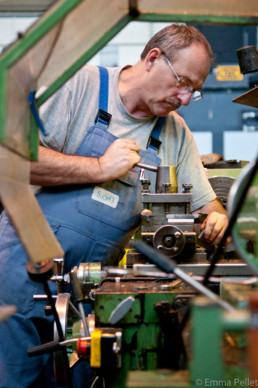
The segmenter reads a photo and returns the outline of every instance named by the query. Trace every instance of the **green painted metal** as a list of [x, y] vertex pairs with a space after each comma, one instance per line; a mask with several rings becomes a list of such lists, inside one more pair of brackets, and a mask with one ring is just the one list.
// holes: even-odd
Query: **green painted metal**
[[224, 387], [229, 386], [239, 388], [247, 387], [251, 386], [251, 380], [250, 380], [247, 368], [239, 367], [233, 367], [229, 368], [225, 368], [225, 374]]
[[156, 312], [155, 307], [156, 303], [166, 301], [171, 305], [178, 295], [178, 291], [170, 292], [141, 292], [137, 293], [124, 290], [120, 292], [118, 290], [119, 285], [116, 285], [116, 291], [102, 292], [96, 291], [95, 296], [94, 309], [95, 313], [96, 327], [102, 327], [109, 326], [108, 319], [111, 313], [120, 302], [130, 296], [134, 297], [135, 301], [130, 310], [115, 326], [122, 329], [123, 336], [122, 353], [122, 368], [116, 370], [116, 372], [109, 383], [110, 388], [121, 388], [126, 386], [125, 381], [129, 370], [154, 370], [158, 368], [158, 355], [161, 347], [164, 341], [162, 326], [159, 318]]
[[[109, 324], [109, 319], [111, 312], [115, 309], [117, 305], [129, 296], [128, 294], [111, 293], [107, 293], [102, 295], [97, 295], [95, 301], [95, 306], [96, 322], [98, 326], [101, 325]], [[132, 324], [136, 324], [142, 321], [141, 314], [141, 308], [139, 299], [134, 302], [130, 311], [126, 315], [119, 323], [119, 325], [128, 324], [128, 323]], [[135, 298], [137, 294], [129, 294]]]
[[30, 152], [28, 157], [29, 157], [30, 160], [37, 160], [38, 158], [38, 151], [39, 137], [39, 133], [37, 124], [33, 115], [31, 113], [30, 118], [30, 132], [29, 137], [30, 135], [29, 141], [30, 147], [29, 152]]
[[224, 380], [224, 369], [221, 350], [222, 332], [222, 311], [218, 306], [212, 303], [206, 302], [206, 303], [194, 305], [192, 315], [193, 322], [192, 335], [192, 342], [193, 360], [191, 364], [191, 381], [206, 387], [205, 381], [209, 380], [209, 382], [214, 381], [220, 381]]
[[[248, 193], [245, 199], [235, 224], [232, 231], [232, 235], [234, 239], [237, 243], [237, 249], [244, 261], [250, 264], [252, 268], [258, 272], [258, 173], [255, 174], [252, 185], [249, 189]], [[250, 250], [250, 246], [248, 249], [248, 238], [244, 235], [250, 233], [250, 239], [253, 234], [253, 240], [251, 240], [253, 245], [253, 250]]]
[[4, 133], [5, 133], [4, 129], [5, 127], [6, 113], [6, 84], [7, 78], [6, 73], [6, 69], [1, 66], [1, 62], [0, 64], [0, 102], [1, 100], [0, 107], [0, 140], [1, 142], [4, 138]]
[[139, 14], [134, 20], [140, 21], [163, 22], [182, 22], [189, 23], [212, 24], [247, 25], [258, 25], [258, 17], [233, 16], [217, 15], [194, 15], [176, 14], [170, 13], [172, 14], [147, 13]]
[[116, 35], [131, 21], [133, 20], [130, 15], [126, 15], [117, 23], [98, 41], [88, 50], [68, 69], [56, 80], [48, 88], [37, 100], [37, 105], [40, 106], [54, 93], [70, 78], [98, 52], [102, 48]]
[[131, 308], [131, 309], [119, 323], [119, 325], [131, 324], [148, 323], [159, 323], [160, 320], [153, 306], [158, 302], [165, 300], [172, 304], [177, 294], [172, 292], [168, 293], [148, 293], [144, 294], [126, 293], [114, 293], [96, 294], [95, 299], [95, 311], [97, 323], [98, 325], [109, 324], [109, 319], [110, 313], [114, 310], [117, 305], [129, 296], [132, 296], [135, 300]]
[[[244, 365], [235, 365], [236, 360], [233, 358], [234, 365], [228, 367], [224, 362], [222, 354], [223, 335], [225, 331], [243, 335], [249, 326], [250, 318], [248, 314], [238, 314], [225, 312], [217, 305], [202, 297], [196, 299], [193, 306], [191, 324], [192, 330], [191, 334], [192, 342], [191, 352], [193, 361], [190, 366], [190, 372], [186, 370], [175, 371], [171, 370], [158, 370], [158, 352], [162, 346], [163, 331], [161, 322], [157, 321], [157, 317], [147, 310], [155, 310], [155, 305], [159, 301], [172, 303], [179, 292], [146, 292], [134, 293], [119, 291], [116, 283], [115, 292], [108, 288], [108, 292], [96, 290], [94, 308], [97, 327], [103, 328], [110, 325], [104, 323], [118, 303], [130, 295], [137, 299], [131, 311], [119, 322], [115, 326], [122, 330], [122, 367], [112, 372], [108, 384], [109, 388], [140, 387], [194, 388], [202, 386], [230, 386], [243, 387], [248, 378], [248, 368]], [[73, 336], [79, 336], [79, 326], [78, 322], [73, 325]], [[171, 354], [175, 349], [171, 349]]]

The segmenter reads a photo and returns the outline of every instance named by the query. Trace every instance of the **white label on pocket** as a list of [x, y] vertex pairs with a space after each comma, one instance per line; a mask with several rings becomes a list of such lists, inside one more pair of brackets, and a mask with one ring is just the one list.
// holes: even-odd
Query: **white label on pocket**
[[102, 203], [113, 208], [116, 208], [119, 200], [119, 196], [100, 187], [96, 186], [93, 191], [92, 195], [92, 199]]

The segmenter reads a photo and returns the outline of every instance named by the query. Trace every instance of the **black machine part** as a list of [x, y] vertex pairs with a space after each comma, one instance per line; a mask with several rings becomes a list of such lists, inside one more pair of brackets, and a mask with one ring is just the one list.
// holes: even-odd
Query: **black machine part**
[[252, 46], [245, 46], [240, 48], [235, 52], [237, 52], [238, 60], [240, 68], [242, 74], [245, 74], [258, 71], [258, 54], [257, 50], [255, 46], [251, 45]]
[[[246, 46], [237, 50], [237, 54], [241, 72], [244, 74], [258, 71], [258, 55], [257, 50], [255, 46]], [[252, 89], [236, 98], [231, 101], [241, 104], [258, 108], [258, 87], [256, 84]]]

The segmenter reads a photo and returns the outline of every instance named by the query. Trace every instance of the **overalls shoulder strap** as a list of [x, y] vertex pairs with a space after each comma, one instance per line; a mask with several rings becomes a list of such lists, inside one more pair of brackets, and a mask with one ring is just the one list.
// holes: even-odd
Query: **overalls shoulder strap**
[[108, 96], [109, 78], [108, 71], [106, 68], [99, 66], [98, 66], [100, 77], [100, 84], [99, 103], [99, 109], [103, 109], [102, 110], [107, 112], [108, 108]]
[[151, 133], [148, 141], [147, 148], [149, 148], [153, 149], [158, 152], [161, 144], [163, 143], [159, 140], [161, 130], [165, 120], [165, 117], [158, 117], [158, 118], [154, 127]]
[[108, 111], [108, 98], [109, 80], [109, 76], [108, 71], [105, 67], [98, 66], [99, 71], [100, 75], [100, 81], [99, 102], [99, 109], [95, 120], [95, 124], [100, 124], [100, 125], [108, 127], [109, 124], [112, 116]]

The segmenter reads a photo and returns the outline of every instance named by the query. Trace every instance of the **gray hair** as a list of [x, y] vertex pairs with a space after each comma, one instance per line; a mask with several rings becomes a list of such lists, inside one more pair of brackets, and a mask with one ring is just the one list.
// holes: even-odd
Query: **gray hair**
[[210, 59], [210, 63], [214, 62], [214, 58], [210, 44], [202, 33], [194, 27], [180, 24], [173, 24], [166, 27], [161, 30], [152, 37], [146, 45], [141, 55], [141, 60], [145, 59], [150, 50], [154, 48], [158, 48], [170, 58], [175, 59], [179, 50], [189, 47], [192, 43], [198, 43], [204, 47]]

